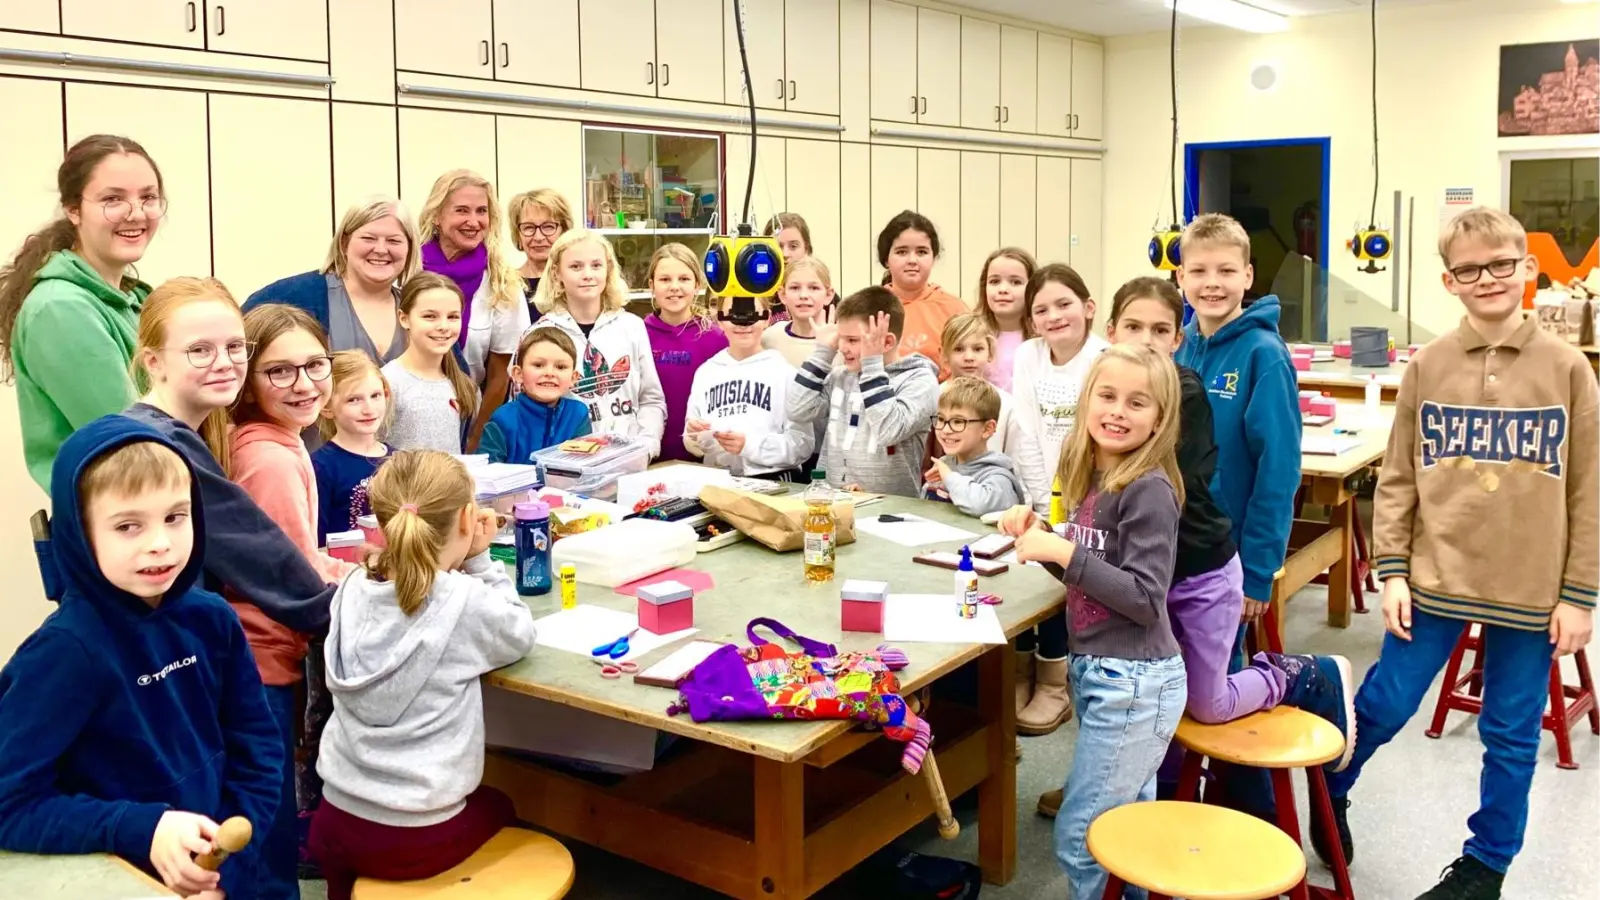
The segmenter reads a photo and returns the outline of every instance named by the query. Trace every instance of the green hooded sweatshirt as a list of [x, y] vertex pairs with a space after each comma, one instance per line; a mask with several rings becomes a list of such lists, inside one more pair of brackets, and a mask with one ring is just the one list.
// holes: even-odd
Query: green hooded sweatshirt
[[128, 369], [135, 350], [139, 311], [151, 287], [138, 281], [127, 294], [111, 286], [84, 260], [72, 251], [57, 251], [47, 258], [23, 304], [14, 327], [12, 353], [25, 460], [31, 477], [46, 491], [50, 490], [51, 471], [59, 447], [73, 431], [102, 416], [123, 411], [137, 399]]

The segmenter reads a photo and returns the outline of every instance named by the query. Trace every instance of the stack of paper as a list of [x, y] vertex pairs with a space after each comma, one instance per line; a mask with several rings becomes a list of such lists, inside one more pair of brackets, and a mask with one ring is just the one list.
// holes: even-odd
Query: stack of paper
[[524, 465], [504, 463], [487, 463], [468, 467], [474, 478], [477, 497], [495, 497], [541, 485], [538, 467], [534, 465]]

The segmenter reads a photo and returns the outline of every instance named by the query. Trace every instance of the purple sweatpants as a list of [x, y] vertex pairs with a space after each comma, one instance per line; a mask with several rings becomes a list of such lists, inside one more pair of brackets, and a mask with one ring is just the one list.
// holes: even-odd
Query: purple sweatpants
[[1223, 567], [1173, 583], [1167, 597], [1170, 625], [1184, 660], [1188, 683], [1187, 712], [1192, 719], [1207, 724], [1223, 723], [1263, 709], [1271, 709], [1281, 701], [1287, 684], [1285, 675], [1268, 661], [1264, 654], [1257, 654], [1248, 667], [1230, 676], [1227, 672], [1239, 629], [1243, 600], [1241, 563], [1236, 555]]

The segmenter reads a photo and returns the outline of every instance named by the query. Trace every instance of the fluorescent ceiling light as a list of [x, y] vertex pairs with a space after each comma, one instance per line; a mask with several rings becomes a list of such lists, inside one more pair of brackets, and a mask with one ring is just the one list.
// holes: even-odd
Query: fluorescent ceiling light
[[1165, 8], [1172, 9], [1175, 4], [1180, 14], [1190, 16], [1235, 29], [1255, 33], [1273, 33], [1287, 31], [1289, 26], [1287, 17], [1237, 0], [1165, 0]]

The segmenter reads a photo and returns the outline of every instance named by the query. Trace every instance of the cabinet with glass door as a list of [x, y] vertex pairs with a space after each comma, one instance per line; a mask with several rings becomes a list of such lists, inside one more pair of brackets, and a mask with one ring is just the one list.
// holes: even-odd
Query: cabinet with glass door
[[647, 276], [650, 259], [658, 248], [673, 241], [687, 246], [698, 258], [704, 254], [721, 221], [721, 136], [717, 134], [584, 126], [585, 224], [610, 240], [630, 291], [630, 305], [647, 313], [650, 295]]

